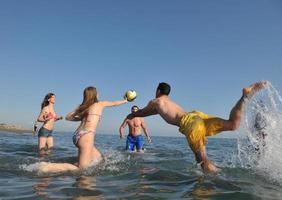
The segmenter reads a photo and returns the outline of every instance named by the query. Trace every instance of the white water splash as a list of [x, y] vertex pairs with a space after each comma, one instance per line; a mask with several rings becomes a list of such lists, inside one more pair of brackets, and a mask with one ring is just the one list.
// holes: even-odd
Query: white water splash
[[121, 154], [121, 153], [110, 148], [106, 150], [104, 150], [103, 154], [104, 158], [104, 162], [99, 166], [99, 170], [106, 170], [112, 172], [119, 172], [121, 167], [120, 164], [122, 164], [126, 163], [126, 158], [124, 154]]
[[37, 163], [27, 164], [23, 164], [19, 166], [20, 169], [28, 172], [38, 172], [41, 164], [41, 162], [35, 162]]
[[[252, 169], [258, 173], [263, 175], [280, 184], [282, 184], [282, 159], [281, 155], [282, 151], [282, 99], [277, 90], [269, 83], [268, 84], [267, 88], [257, 93], [249, 102], [246, 106], [246, 114], [242, 124], [243, 132], [247, 134], [247, 139], [238, 138], [238, 147], [236, 155], [236, 162], [242, 167]], [[233, 157], [233, 164], [235, 164]]]
[[[125, 155], [111, 149], [109, 149], [103, 152], [104, 161], [93, 161], [90, 166], [86, 169], [85, 169], [79, 172], [86, 175], [92, 175], [100, 173], [101, 171], [118, 172], [121, 170], [124, 170], [125, 165], [127, 162], [129, 158]], [[36, 163], [23, 164], [19, 166], [21, 170], [34, 173], [41, 174], [40, 169], [42, 165], [51, 164], [60, 164], [62, 163], [42, 162], [34, 162]], [[60, 173], [60, 172], [54, 172], [50, 172], [50, 174], [55, 174]], [[49, 173], [43, 173], [45, 175]], [[64, 173], [65, 172], [61, 172], [61, 173]]]

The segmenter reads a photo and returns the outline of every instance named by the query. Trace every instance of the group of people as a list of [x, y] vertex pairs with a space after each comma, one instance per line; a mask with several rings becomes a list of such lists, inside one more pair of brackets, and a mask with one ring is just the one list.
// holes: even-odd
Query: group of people
[[[73, 136], [73, 143], [78, 149], [78, 163], [73, 164], [63, 163], [59, 164], [53, 163], [42, 168], [42, 171], [51, 171], [58, 172], [56, 171], [75, 170], [81, 168], [86, 168], [93, 163], [96, 163], [102, 160], [102, 155], [94, 145], [96, 130], [98, 124], [101, 118], [103, 110], [106, 107], [116, 106], [124, 104], [128, 102], [126, 98], [120, 101], [99, 101], [97, 91], [95, 87], [88, 87], [84, 90], [82, 103], [73, 111], [64, 118], [69, 121], [80, 121], [80, 124]], [[38, 131], [38, 148], [40, 155], [44, 155], [52, 150], [54, 145], [52, 133], [54, 128], [54, 123], [59, 120], [63, 120], [63, 116], [58, 117], [55, 112], [54, 107], [56, 96], [52, 93], [48, 93], [44, 98], [41, 107], [41, 111], [36, 121], [44, 123]], [[125, 119], [120, 128], [120, 137], [122, 138], [124, 134], [124, 128], [128, 125], [129, 129], [129, 133], [127, 137], [126, 146], [126, 150], [142, 152], [143, 140], [141, 129], [143, 130], [149, 143], [151, 143], [151, 139], [149, 135], [143, 118], [139, 117], [136, 117], [132, 119]], [[136, 112], [139, 108], [136, 106], [132, 106], [132, 112]], [[34, 130], [37, 131], [37, 123], [36, 123]]]
[[[268, 82], [262, 81], [253, 84], [243, 89], [241, 97], [232, 109], [230, 113], [229, 119], [224, 119], [212, 116], [199, 111], [187, 112], [169, 97], [171, 88], [169, 84], [163, 82], [158, 85], [155, 98], [150, 101], [143, 109], [138, 109], [137, 105], [132, 107], [132, 111], [123, 122], [119, 129], [121, 138], [123, 137], [125, 125], [129, 125], [129, 133], [126, 146], [127, 150], [133, 150], [135, 145], [138, 151], [142, 151], [141, 127], [147, 138], [148, 142], [151, 142], [143, 117], [159, 114], [167, 123], [179, 127], [179, 131], [186, 136], [187, 141], [195, 156], [197, 163], [199, 163], [204, 172], [215, 172], [219, 169], [208, 159], [206, 152], [207, 137], [217, 134], [222, 131], [235, 130], [239, 127], [245, 104], [257, 91], [265, 88]], [[126, 98], [120, 101], [99, 101], [97, 91], [95, 87], [87, 87], [84, 91], [82, 103], [73, 111], [66, 115], [66, 120], [73, 121], [80, 121], [80, 124], [73, 136], [73, 143], [78, 149], [78, 163], [73, 164], [67, 163], [48, 163], [42, 162], [39, 169], [42, 172], [53, 172], [68, 171], [84, 169], [102, 160], [102, 155], [94, 145], [94, 141], [97, 127], [102, 115], [103, 109], [107, 107], [122, 105], [128, 102]], [[53, 146], [51, 139], [49, 141], [48, 135], [52, 133], [54, 122], [63, 118], [56, 116], [53, 105], [55, 101], [55, 95], [51, 95], [46, 98], [49, 104], [42, 103], [42, 110], [37, 120], [45, 123], [38, 132], [39, 138], [39, 150], [41, 150], [47, 142], [48, 148]], [[47, 136], [47, 139], [41, 139], [41, 135]]]
[[[41, 156], [49, 153], [53, 148], [54, 144], [54, 140], [52, 134], [54, 127], [54, 123], [59, 120], [63, 120], [63, 116], [57, 117], [54, 108], [55, 100], [56, 96], [52, 93], [48, 93], [44, 98], [41, 106], [41, 110], [39, 115], [34, 125], [34, 133], [37, 133], [38, 121], [43, 123], [42, 127], [38, 131], [38, 150]], [[146, 128], [144, 119], [140, 117], [136, 117], [132, 119], [125, 119], [121, 125], [119, 130], [121, 140], [124, 136], [124, 129], [128, 124], [129, 132], [126, 142], [126, 150], [133, 151], [142, 152], [143, 144], [143, 139], [141, 129], [142, 129], [147, 139], [148, 143], [151, 143], [151, 139]], [[73, 137], [73, 142], [76, 147], [79, 140], [82, 135], [83, 135], [89, 132], [87, 131], [85, 132], [75, 133]], [[136, 112], [139, 108], [135, 104], [131, 109], [131, 112]], [[71, 121], [75, 121], [70, 117], [65, 118]], [[88, 113], [88, 115], [93, 115], [93, 113]], [[94, 128], [90, 128], [91, 131]]]

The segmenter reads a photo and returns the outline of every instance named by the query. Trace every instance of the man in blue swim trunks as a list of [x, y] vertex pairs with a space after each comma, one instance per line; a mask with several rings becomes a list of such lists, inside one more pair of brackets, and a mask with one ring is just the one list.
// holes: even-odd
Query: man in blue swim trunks
[[[151, 143], [151, 139], [149, 135], [148, 136], [148, 131], [145, 125], [144, 118], [140, 117], [135, 117], [131, 119], [125, 118], [119, 129], [120, 134], [120, 138], [123, 138], [125, 126], [128, 125], [129, 129], [129, 133], [127, 137], [126, 146], [126, 150], [135, 151], [135, 147], [136, 147], [136, 151], [141, 152], [142, 152], [143, 140], [141, 129], [143, 129], [143, 131], [147, 139], [148, 143]], [[139, 108], [135, 105], [133, 107], [132, 105], [131, 112], [133, 113], [137, 111], [138, 111]]]

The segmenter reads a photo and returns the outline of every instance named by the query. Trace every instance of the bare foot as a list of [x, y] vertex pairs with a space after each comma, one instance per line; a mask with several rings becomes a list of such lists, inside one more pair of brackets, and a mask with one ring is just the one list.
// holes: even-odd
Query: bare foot
[[218, 168], [210, 161], [208, 160], [204, 162], [201, 164], [201, 166], [204, 172], [211, 173], [217, 172], [218, 170]]
[[243, 96], [249, 99], [256, 93], [254, 92], [260, 91], [258, 90], [264, 89], [267, 85], [267, 81], [259, 81], [261, 82], [257, 82], [249, 86], [250, 87], [243, 88]]

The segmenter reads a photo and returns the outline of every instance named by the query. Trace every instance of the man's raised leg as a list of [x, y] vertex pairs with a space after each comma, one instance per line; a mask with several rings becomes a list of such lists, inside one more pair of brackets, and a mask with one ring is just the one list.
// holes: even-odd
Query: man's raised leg
[[242, 114], [243, 113], [246, 102], [247, 101], [258, 91], [266, 87], [267, 86], [267, 82], [265, 81], [259, 81], [261, 82], [257, 82], [249, 86], [250, 87], [243, 88], [243, 92], [242, 96], [236, 104], [232, 109], [230, 113], [229, 120], [226, 120], [223, 127], [223, 130], [220, 131], [234, 130], [238, 129], [240, 125]]

